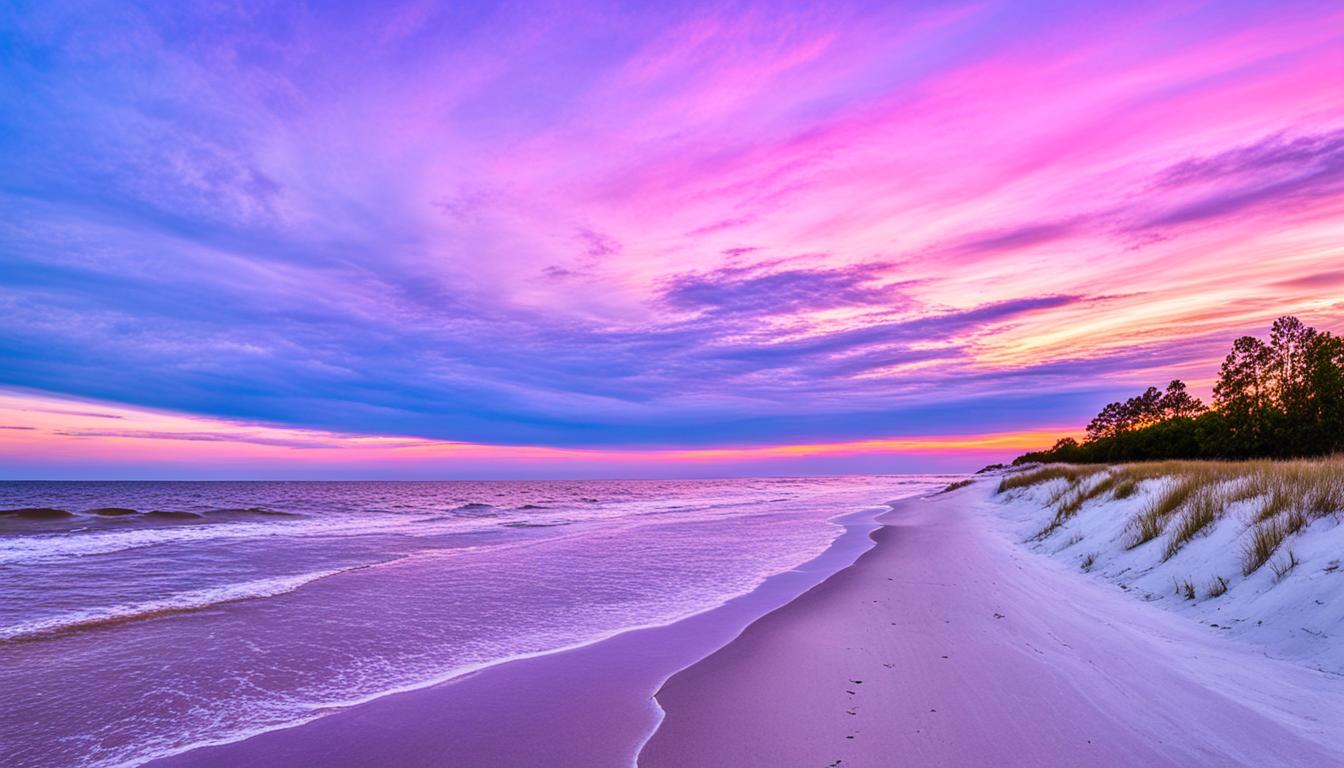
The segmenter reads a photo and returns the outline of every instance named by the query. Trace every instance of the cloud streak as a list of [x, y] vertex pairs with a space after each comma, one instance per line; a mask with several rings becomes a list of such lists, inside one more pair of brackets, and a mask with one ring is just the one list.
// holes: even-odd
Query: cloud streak
[[[255, 438], [206, 423], [172, 440], [282, 448], [264, 440], [326, 445], [328, 434], [566, 450], [712, 450], [1000, 432], [1082, 423], [1099, 403], [1178, 373], [1200, 381], [1230, 339], [1288, 312], [1339, 330], [1339, 224], [1344, 212], [1344, 13], [1312, 3], [1082, 5], [843, 3], [810, 10], [782, 3], [689, 3], [611, 12], [596, 5], [304, 6], [134, 9], [118, 3], [53, 3], [18, 10], [1, 46], [0, 182], [0, 387], [131, 408], [306, 432]], [[154, 430], [78, 428], [79, 409], [52, 405], [84, 441], [149, 440]]]

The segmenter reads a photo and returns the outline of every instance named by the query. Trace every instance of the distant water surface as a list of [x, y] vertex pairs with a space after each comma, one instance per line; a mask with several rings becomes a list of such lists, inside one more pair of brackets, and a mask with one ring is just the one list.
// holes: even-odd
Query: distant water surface
[[944, 485], [944, 475], [841, 478], [574, 482], [0, 482], [0, 766], [119, 766], [293, 724], [395, 691], [431, 684], [510, 658], [588, 643], [633, 627], [667, 623], [719, 604], [821, 554], [841, 530], [832, 518]]

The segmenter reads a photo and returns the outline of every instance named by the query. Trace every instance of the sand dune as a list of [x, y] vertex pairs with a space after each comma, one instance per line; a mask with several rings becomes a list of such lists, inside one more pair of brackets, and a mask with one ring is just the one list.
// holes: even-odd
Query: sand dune
[[792, 603], [758, 621], [725, 648], [673, 677], [656, 696], [667, 716], [640, 756], [640, 766], [771, 766], [1316, 766], [1344, 764], [1344, 681], [1301, 665], [1270, 659], [1247, 645], [1216, 636], [1216, 631], [1151, 606], [1073, 569], [1024, 550], [1004, 528], [985, 482], [935, 499], [906, 501], [884, 517], [875, 547], [858, 561]]

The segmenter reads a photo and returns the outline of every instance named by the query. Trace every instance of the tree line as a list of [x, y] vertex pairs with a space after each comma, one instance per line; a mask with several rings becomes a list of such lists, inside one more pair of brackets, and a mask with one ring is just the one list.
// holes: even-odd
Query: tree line
[[1225, 459], [1309, 457], [1344, 451], [1344, 338], [1308, 327], [1295, 317], [1284, 316], [1274, 322], [1267, 342], [1253, 336], [1238, 337], [1220, 368], [1211, 408], [1188, 393], [1185, 383], [1175, 379], [1163, 390], [1153, 387], [1127, 401], [1108, 403], [1089, 424], [1084, 441], [1063, 437], [1049, 450], [1026, 453], [1013, 463], [1044, 462], [1094, 463], [1170, 459]]

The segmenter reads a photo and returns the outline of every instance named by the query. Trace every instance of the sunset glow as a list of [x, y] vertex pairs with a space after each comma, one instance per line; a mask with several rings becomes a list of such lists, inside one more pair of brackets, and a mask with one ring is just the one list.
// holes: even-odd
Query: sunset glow
[[0, 476], [530, 476], [968, 470], [1079, 431], [1102, 403], [1181, 376], [1204, 398], [1228, 343], [1286, 313], [1338, 333], [1344, 314], [1344, 10], [1338, 3], [946, 4], [737, 5], [439, 7], [416, 2], [309, 9], [285, 3], [269, 9], [42, 4], [6, 21], [0, 57]]

